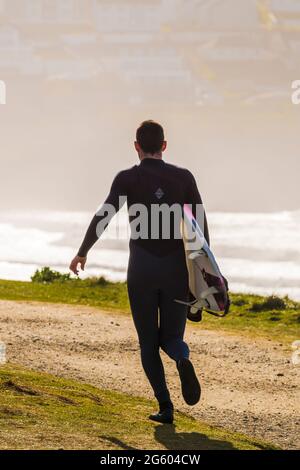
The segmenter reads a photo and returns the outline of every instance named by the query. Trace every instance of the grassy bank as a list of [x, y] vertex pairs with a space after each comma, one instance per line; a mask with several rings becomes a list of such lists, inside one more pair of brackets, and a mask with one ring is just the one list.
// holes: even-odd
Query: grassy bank
[[256, 450], [273, 448], [271, 446], [244, 436], [206, 425], [182, 414], [176, 413], [176, 425], [158, 425], [145, 418], [154, 410], [154, 403], [145, 399], [135, 398], [115, 392], [105, 391], [80, 383], [26, 370], [12, 365], [0, 366], [0, 449], [148, 449], [176, 449], [198, 450], [209, 449], [249, 449]]
[[[232, 303], [231, 312], [226, 318], [219, 319], [204, 313], [203, 322], [195, 326], [211, 329], [220, 329], [230, 331], [236, 331], [252, 335], [259, 335], [285, 342], [289, 342], [300, 338], [300, 303], [293, 302], [288, 299], [280, 299], [276, 297], [269, 299], [260, 296], [231, 294]], [[55, 281], [47, 284], [32, 282], [0, 281], [0, 299], [50, 302], [87, 305], [97, 307], [106, 310], [112, 310], [126, 313], [130, 311], [125, 283], [110, 283], [99, 277], [99, 279]]]

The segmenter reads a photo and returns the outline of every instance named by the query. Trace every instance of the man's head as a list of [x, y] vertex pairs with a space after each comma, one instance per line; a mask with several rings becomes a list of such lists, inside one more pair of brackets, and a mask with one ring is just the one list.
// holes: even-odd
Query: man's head
[[147, 120], [142, 123], [137, 130], [136, 135], [135, 147], [139, 155], [140, 159], [151, 156], [157, 158], [161, 158], [162, 152], [166, 149], [167, 143], [165, 140], [163, 127], [159, 124], [151, 120]]

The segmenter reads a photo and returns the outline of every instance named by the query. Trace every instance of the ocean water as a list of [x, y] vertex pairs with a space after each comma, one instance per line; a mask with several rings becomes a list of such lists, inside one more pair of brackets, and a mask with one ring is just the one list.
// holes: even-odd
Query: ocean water
[[[300, 300], [300, 210], [293, 212], [267, 213], [208, 213], [212, 248], [222, 272], [228, 278], [232, 292], [244, 292], [266, 294], [288, 295], [292, 298]], [[0, 279], [29, 280], [35, 270], [45, 265], [62, 272], [68, 272], [68, 265], [78, 249], [92, 214], [83, 212], [2, 212], [0, 218]], [[81, 276], [103, 275], [111, 280], [125, 280], [128, 260], [128, 251], [129, 229], [126, 212], [122, 211], [115, 218], [103, 237], [90, 252], [85, 273]]]

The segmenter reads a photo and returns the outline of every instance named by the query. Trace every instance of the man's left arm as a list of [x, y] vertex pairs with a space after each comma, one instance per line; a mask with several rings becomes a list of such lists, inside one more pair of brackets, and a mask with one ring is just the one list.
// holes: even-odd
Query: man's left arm
[[[206, 213], [204, 207], [200, 193], [195, 179], [192, 173], [188, 172], [189, 174], [189, 178], [187, 194], [186, 198], [187, 200], [186, 204], [190, 205], [194, 216], [200, 226], [203, 230], [204, 237], [208, 245], [210, 245], [210, 240], [209, 231]], [[197, 209], [198, 206], [198, 211]]]

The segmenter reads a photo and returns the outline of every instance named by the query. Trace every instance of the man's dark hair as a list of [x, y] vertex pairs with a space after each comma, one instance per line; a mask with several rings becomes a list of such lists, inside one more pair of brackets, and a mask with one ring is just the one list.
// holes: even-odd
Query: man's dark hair
[[136, 140], [143, 151], [144, 152], [152, 155], [160, 151], [161, 151], [164, 140], [165, 140], [163, 126], [152, 120], [148, 120], [143, 122], [137, 130], [136, 136]]

